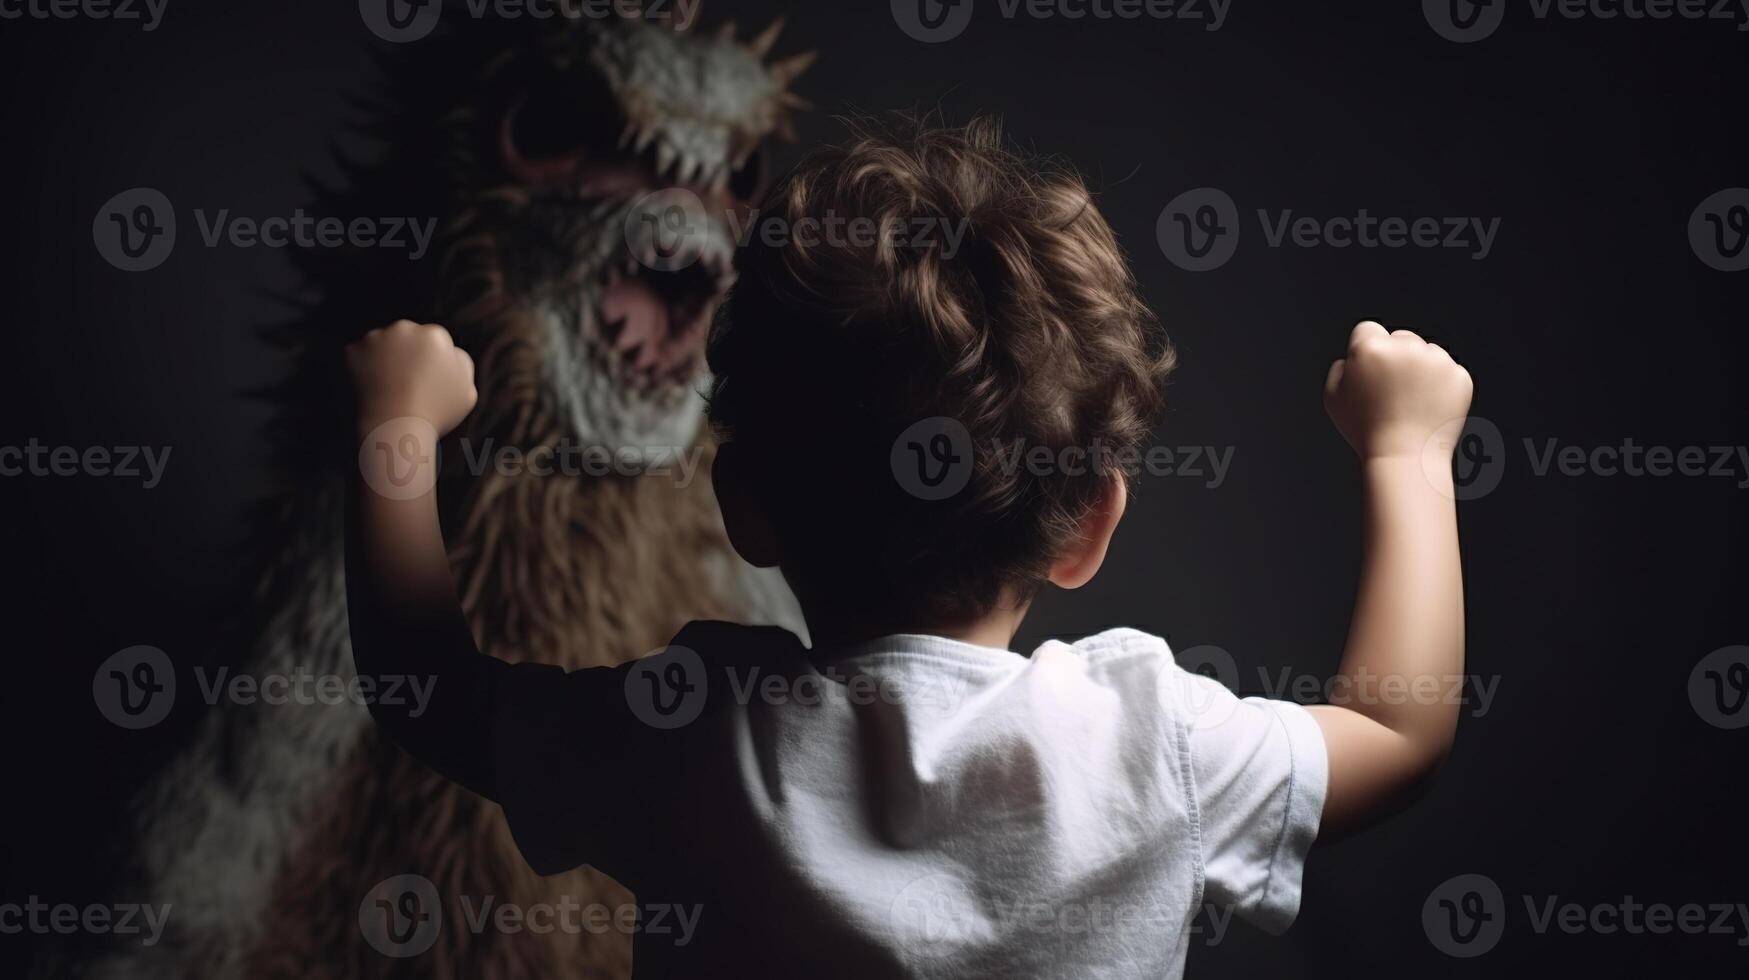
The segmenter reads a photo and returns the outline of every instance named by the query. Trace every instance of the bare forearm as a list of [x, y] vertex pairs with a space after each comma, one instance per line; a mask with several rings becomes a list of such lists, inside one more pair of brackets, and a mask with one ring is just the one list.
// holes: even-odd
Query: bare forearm
[[1350, 692], [1345, 706], [1406, 738], [1418, 750], [1443, 756], [1455, 730], [1458, 706], [1446, 694], [1451, 679], [1463, 673], [1464, 633], [1461, 569], [1455, 508], [1448, 471], [1424, 466], [1420, 458], [1392, 457], [1363, 463], [1366, 488], [1366, 542], [1356, 603], [1336, 689]]
[[1332, 841], [1365, 827], [1402, 804], [1447, 755], [1455, 732], [1458, 706], [1448, 696], [1454, 678], [1463, 673], [1464, 643], [1461, 573], [1453, 498], [1430, 482], [1419, 459], [1393, 458], [1363, 463], [1367, 491], [1365, 544], [1360, 581], [1350, 632], [1329, 705], [1310, 709], [1324, 734], [1331, 762], [1321, 840]]
[[[457, 601], [442, 537], [434, 489], [409, 497], [379, 492], [380, 482], [355, 478], [348, 502], [347, 589], [353, 652], [359, 676], [371, 679], [375, 690], [404, 692], [401, 697], [372, 699], [371, 713], [392, 740], [437, 770], [487, 797], [493, 796], [488, 728], [497, 676], [506, 665], [479, 652]], [[432, 466], [437, 456], [434, 436], [402, 435], [420, 441], [416, 456]]]

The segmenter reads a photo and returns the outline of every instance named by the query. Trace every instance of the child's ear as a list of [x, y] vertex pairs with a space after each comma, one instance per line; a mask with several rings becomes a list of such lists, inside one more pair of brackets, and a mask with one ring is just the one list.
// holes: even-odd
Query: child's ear
[[1081, 522], [1078, 536], [1053, 563], [1048, 579], [1060, 588], [1069, 589], [1078, 588], [1090, 581], [1102, 565], [1112, 537], [1127, 505], [1127, 485], [1123, 475], [1114, 473], [1108, 481], [1104, 492]]
[[762, 502], [754, 491], [754, 483], [746, 455], [731, 442], [719, 445], [713, 464], [712, 476], [713, 484], [731, 545], [743, 560], [756, 567], [767, 568], [776, 566], [779, 562], [777, 539]]

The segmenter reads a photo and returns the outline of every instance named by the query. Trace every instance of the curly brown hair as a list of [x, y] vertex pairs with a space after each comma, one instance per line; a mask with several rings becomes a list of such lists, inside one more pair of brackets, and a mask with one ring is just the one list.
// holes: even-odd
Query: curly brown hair
[[[1016, 467], [1008, 447], [1090, 450], [1095, 463], [1138, 451], [1161, 411], [1163, 381], [1175, 364], [1172, 346], [1140, 299], [1122, 251], [1080, 177], [1064, 165], [1023, 155], [1005, 145], [999, 122], [983, 117], [957, 129], [909, 116], [850, 120], [850, 140], [812, 153], [769, 191], [737, 260], [739, 280], [719, 312], [708, 346], [711, 420], [721, 438], [747, 453], [789, 577], [801, 596], [889, 609], [894, 618], [937, 624], [981, 615], [1011, 591], [1029, 597], [1106, 487], [1109, 469]], [[895, 477], [894, 440], [922, 420], [962, 426], [970, 441], [964, 487], [942, 499], [927, 499]]]

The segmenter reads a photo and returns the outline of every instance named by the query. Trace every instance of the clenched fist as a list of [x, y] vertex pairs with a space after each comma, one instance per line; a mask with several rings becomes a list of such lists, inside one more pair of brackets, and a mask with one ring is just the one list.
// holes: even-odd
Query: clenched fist
[[1350, 334], [1347, 356], [1332, 363], [1325, 385], [1325, 405], [1340, 432], [1362, 458], [1419, 457], [1440, 452], [1447, 466], [1471, 402], [1473, 384], [1470, 375], [1443, 349], [1406, 330], [1389, 331], [1373, 321], [1359, 323]]
[[359, 431], [369, 431], [390, 420], [412, 417], [426, 420], [439, 436], [448, 434], [465, 418], [477, 402], [473, 362], [466, 352], [456, 347], [448, 331], [441, 326], [400, 320], [386, 327], [373, 330], [346, 348], [346, 362], [357, 394]]

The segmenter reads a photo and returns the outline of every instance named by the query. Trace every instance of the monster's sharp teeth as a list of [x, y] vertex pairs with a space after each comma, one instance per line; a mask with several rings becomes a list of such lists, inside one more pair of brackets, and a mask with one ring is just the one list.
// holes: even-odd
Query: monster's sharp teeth
[[666, 176], [677, 158], [674, 148], [665, 141], [659, 144], [657, 151], [657, 177]]
[[728, 179], [728, 172], [726, 167], [718, 167], [711, 172], [709, 181], [709, 185], [712, 191], [720, 193], [726, 190]]
[[635, 123], [628, 121], [617, 143], [617, 147], [622, 150], [627, 147], [637, 134], [638, 129]]
[[644, 152], [655, 139], [657, 134], [654, 128], [641, 130], [638, 134], [635, 146], [635, 152], [640, 153]]

